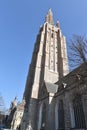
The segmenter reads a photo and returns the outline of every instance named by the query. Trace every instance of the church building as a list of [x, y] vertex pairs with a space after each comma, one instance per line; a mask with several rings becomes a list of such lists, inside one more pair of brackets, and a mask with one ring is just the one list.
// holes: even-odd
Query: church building
[[84, 64], [79, 67], [72, 72], [69, 73], [68, 59], [67, 56], [66, 39], [61, 30], [59, 21], [55, 24], [54, 25], [53, 14], [50, 8], [45, 19], [45, 23], [40, 28], [35, 44], [31, 62], [28, 74], [24, 93], [23, 97], [25, 98], [25, 103], [26, 101], [24, 112], [20, 126], [20, 130], [72, 130], [70, 129], [79, 130], [87, 130], [87, 68]]

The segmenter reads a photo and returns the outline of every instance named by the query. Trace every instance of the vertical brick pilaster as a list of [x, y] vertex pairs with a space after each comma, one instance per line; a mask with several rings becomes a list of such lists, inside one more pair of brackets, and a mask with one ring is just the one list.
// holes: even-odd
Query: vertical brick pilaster
[[54, 110], [55, 106], [54, 101], [51, 101], [49, 104], [48, 119], [48, 129], [46, 130], [55, 130], [55, 108]]
[[37, 117], [37, 110], [38, 106], [37, 108], [38, 102], [38, 100], [36, 99], [32, 99], [34, 98], [30, 99], [30, 104], [28, 114], [29, 112], [28, 120], [27, 118], [28, 124], [29, 125], [30, 125], [33, 130], [37, 130], [37, 120], [38, 122]]

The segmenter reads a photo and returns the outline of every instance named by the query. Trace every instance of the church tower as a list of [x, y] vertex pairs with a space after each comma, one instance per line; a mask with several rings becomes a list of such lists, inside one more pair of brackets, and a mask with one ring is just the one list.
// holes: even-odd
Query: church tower
[[36, 130], [37, 123], [36, 125], [35, 123], [37, 119], [38, 98], [39, 90], [40, 90], [42, 85], [44, 81], [48, 83], [55, 83], [59, 80], [64, 76], [68, 74], [69, 70], [68, 65], [67, 53], [66, 46], [66, 41], [65, 36], [63, 36], [60, 28], [60, 24], [58, 21], [56, 25], [54, 25], [53, 14], [51, 10], [50, 8], [46, 16], [45, 23], [41, 26], [38, 34], [37, 37], [35, 45], [31, 62], [27, 78], [26, 85], [24, 93], [24, 96], [26, 103], [24, 117], [26, 121], [26, 115], [28, 116], [27, 119], [27, 123], [29, 123], [30, 122], [33, 129], [34, 130]]

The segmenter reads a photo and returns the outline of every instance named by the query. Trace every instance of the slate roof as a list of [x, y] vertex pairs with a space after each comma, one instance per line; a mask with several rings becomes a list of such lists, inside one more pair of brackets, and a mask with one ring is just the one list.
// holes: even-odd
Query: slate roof
[[[58, 82], [56, 82], [55, 84], [58, 84], [58, 93], [59, 91], [64, 90], [63, 84], [66, 84], [66, 87], [65, 88], [70, 88], [77, 85], [76, 84], [78, 84], [78, 83], [82, 84], [82, 83], [85, 83], [87, 81], [87, 64], [83, 64], [68, 74], [66, 76], [60, 79]], [[78, 77], [80, 77], [78, 78]], [[80, 79], [79, 79], [80, 78]]]

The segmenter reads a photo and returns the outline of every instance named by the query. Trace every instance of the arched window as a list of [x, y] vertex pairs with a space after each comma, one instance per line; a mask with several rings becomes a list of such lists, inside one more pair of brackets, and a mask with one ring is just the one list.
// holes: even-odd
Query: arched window
[[45, 129], [43, 130], [45, 130], [46, 122], [46, 104], [44, 102], [42, 110], [42, 117], [41, 126], [41, 130]]
[[82, 96], [78, 95], [74, 98], [73, 103], [74, 114], [75, 120], [75, 127], [78, 128], [86, 128], [85, 121], [85, 119], [83, 109], [81, 97]]
[[64, 129], [65, 128], [64, 115], [64, 114], [63, 101], [61, 100], [59, 101], [58, 114], [58, 121], [59, 129]]

